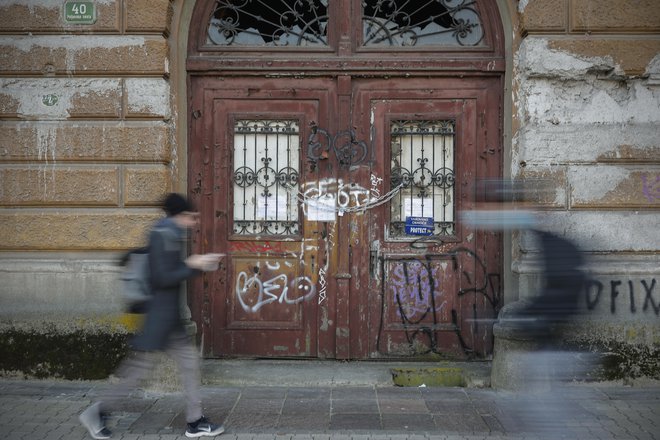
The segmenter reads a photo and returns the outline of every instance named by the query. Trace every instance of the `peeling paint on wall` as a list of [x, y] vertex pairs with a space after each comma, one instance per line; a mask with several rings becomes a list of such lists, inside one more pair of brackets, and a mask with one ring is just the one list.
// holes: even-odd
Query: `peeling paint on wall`
[[97, 35], [87, 35], [83, 38], [76, 35], [53, 35], [51, 36], [9, 36], [0, 37], [0, 46], [4, 46], [13, 47], [23, 52], [27, 52], [36, 47], [41, 47], [51, 49], [63, 49], [69, 52], [74, 52], [78, 50], [97, 50], [100, 48], [112, 49], [118, 47], [133, 47], [142, 48], [145, 44], [147, 38], [140, 36], [119, 36]]
[[144, 78], [130, 78], [125, 80], [128, 102], [128, 110], [132, 113], [151, 114], [162, 115], [168, 119], [170, 115], [170, 87], [168, 82], [162, 79]]
[[[627, 179], [630, 175], [630, 170], [617, 167], [608, 167], [606, 170], [602, 168], [595, 170], [582, 167], [579, 169], [574, 169], [570, 171], [569, 175], [571, 182], [573, 193], [578, 193], [581, 198], [587, 198], [595, 200], [601, 199], [615, 188], [621, 182]], [[607, 185], [602, 185], [594, 184], [593, 172], [606, 174]]]
[[529, 1], [530, 0], [519, 0], [518, 5], [518, 12], [522, 14], [523, 12], [524, 14], [525, 8], [526, 8]]
[[[119, 79], [67, 79], [63, 78], [33, 79], [29, 78], [19, 79], [10, 79], [2, 78], [0, 82], [0, 95], [7, 95], [18, 102], [17, 112], [20, 117], [31, 118], [38, 118], [44, 120], [56, 120], [69, 118], [74, 108], [74, 100], [82, 98], [91, 93], [102, 96], [115, 95], [118, 99], [121, 95], [121, 84]], [[57, 101], [52, 105], [46, 105], [43, 98], [48, 95], [53, 95], [57, 97]]]
[[546, 38], [530, 37], [522, 41], [519, 52], [514, 57], [519, 77], [534, 77], [557, 78], [583, 80], [585, 75], [599, 71], [610, 72], [613, 67], [611, 61], [597, 58], [579, 57], [562, 51], [550, 49]]

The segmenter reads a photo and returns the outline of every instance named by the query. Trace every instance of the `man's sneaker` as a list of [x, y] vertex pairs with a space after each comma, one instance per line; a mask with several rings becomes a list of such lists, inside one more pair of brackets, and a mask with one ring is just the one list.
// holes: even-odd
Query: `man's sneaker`
[[82, 424], [88, 431], [92, 438], [97, 439], [109, 439], [111, 436], [111, 432], [106, 428], [100, 412], [100, 403], [94, 403], [79, 415], [79, 419]]
[[223, 433], [224, 429], [223, 425], [217, 425], [212, 423], [206, 419], [203, 415], [198, 421], [192, 423], [188, 423], [188, 425], [185, 433], [186, 437], [192, 438], [206, 436], [216, 436]]

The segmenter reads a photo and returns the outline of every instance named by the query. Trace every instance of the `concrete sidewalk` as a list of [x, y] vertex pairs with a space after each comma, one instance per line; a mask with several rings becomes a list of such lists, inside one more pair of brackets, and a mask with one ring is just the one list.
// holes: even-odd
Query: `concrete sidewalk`
[[[227, 432], [219, 438], [241, 440], [322, 440], [485, 439], [660, 439], [660, 386], [628, 387], [612, 384], [569, 384], [541, 394], [517, 394], [484, 388], [440, 387], [396, 387], [387, 383], [379, 383], [382, 365], [363, 363], [350, 366], [363, 377], [345, 383], [327, 378], [328, 372], [323, 368], [341, 368], [341, 365], [308, 364], [284, 363], [283, 367], [290, 371], [285, 375], [277, 365], [258, 361], [216, 361], [214, 368], [247, 368], [262, 378], [271, 366], [267, 381], [245, 381], [245, 371], [233, 375], [246, 382], [222, 385], [212, 384], [203, 386], [204, 413], [215, 422], [224, 422]], [[20, 380], [0, 379], [0, 438], [10, 440], [74, 440], [90, 438], [78, 421], [78, 415], [104, 387], [111, 386], [110, 381], [91, 382]], [[125, 401], [122, 412], [113, 413], [107, 424], [118, 440], [167, 440], [184, 439], [183, 398], [178, 392], [137, 391]], [[289, 378], [298, 376], [302, 379], [296, 384], [288, 384]], [[319, 383], [313, 387], [310, 383], [315, 374]], [[211, 367], [205, 364], [206, 375]]]

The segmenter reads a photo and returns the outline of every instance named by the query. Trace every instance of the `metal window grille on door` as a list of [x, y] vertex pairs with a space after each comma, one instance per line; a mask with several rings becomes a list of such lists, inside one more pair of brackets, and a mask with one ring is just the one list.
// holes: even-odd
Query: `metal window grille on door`
[[392, 121], [391, 126], [391, 188], [401, 186], [401, 190], [391, 201], [389, 236], [393, 238], [413, 238], [405, 234], [406, 217], [433, 217], [433, 236], [452, 236], [455, 230], [454, 213], [455, 188], [454, 183], [454, 168], [455, 122], [450, 120], [436, 121]]
[[237, 120], [234, 125], [233, 176], [233, 233], [239, 235], [267, 235], [290, 236], [299, 234], [300, 230], [299, 211], [298, 206], [300, 137], [298, 120]]

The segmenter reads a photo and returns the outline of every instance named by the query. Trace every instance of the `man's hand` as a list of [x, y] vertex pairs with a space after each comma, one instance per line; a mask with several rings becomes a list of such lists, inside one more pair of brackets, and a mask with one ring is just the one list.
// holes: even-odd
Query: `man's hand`
[[222, 254], [193, 254], [188, 257], [185, 261], [186, 265], [194, 269], [202, 271], [214, 271], [218, 269], [219, 265], [219, 260]]

